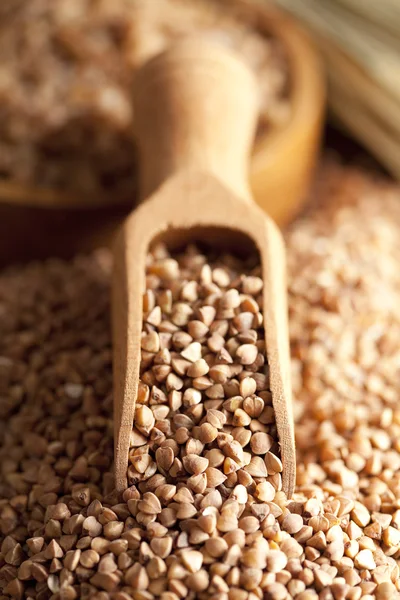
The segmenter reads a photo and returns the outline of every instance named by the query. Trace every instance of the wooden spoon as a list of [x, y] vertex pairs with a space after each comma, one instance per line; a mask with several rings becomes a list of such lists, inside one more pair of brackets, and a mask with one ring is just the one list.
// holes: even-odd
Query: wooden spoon
[[142, 196], [148, 199], [126, 219], [116, 243], [113, 291], [115, 458], [116, 485], [119, 490], [126, 488], [129, 445], [134, 415], [139, 376], [142, 317], [142, 295], [145, 289], [145, 263], [149, 245], [161, 237], [172, 249], [190, 241], [199, 240], [239, 251], [249, 246], [259, 251], [264, 282], [264, 306], [265, 336], [272, 394], [283, 464], [283, 488], [288, 495], [292, 494], [295, 481], [295, 452], [291, 394], [284, 247], [280, 232], [272, 221], [251, 199], [247, 178], [248, 163], [256, 125], [258, 100], [257, 89], [252, 75], [242, 63], [224, 47], [194, 39], [180, 42], [148, 63], [140, 72], [135, 87], [135, 109], [141, 165]]

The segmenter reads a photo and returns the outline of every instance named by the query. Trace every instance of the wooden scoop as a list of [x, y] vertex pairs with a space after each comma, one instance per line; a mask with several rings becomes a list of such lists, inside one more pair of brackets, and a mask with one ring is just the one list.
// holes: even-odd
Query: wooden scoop
[[113, 295], [115, 456], [116, 485], [119, 490], [125, 489], [130, 435], [133, 424], [141, 355], [140, 344], [142, 324], [142, 295], [145, 289], [145, 263], [149, 246], [156, 239], [166, 241], [171, 249], [191, 241], [200, 240], [237, 251], [250, 247], [259, 251], [264, 282], [264, 315], [267, 356], [270, 372], [270, 382], [283, 463], [283, 488], [288, 495], [292, 494], [295, 481], [295, 449], [291, 394], [284, 247], [280, 232], [272, 221], [251, 199], [247, 178], [248, 163], [257, 119], [258, 94], [253, 76], [242, 63], [222, 46], [198, 40], [180, 42], [148, 63], [140, 72], [135, 87], [135, 109], [141, 165], [142, 197], [147, 198], [126, 220], [116, 243]]

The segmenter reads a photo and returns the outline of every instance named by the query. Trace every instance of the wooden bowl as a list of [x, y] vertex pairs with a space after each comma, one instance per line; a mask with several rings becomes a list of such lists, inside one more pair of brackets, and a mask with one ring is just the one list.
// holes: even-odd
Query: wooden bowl
[[[325, 97], [325, 83], [319, 58], [308, 38], [295, 22], [282, 11], [255, 0], [232, 0], [237, 7], [249, 14], [260, 30], [273, 35], [282, 41], [286, 49], [290, 75], [291, 115], [284, 127], [273, 129], [259, 136], [254, 147], [250, 170], [250, 180], [253, 194], [257, 202], [281, 227], [292, 219], [303, 203], [318, 152], [324, 113]], [[0, 264], [43, 257], [50, 255], [67, 256], [79, 251], [86, 251], [96, 246], [110, 243], [116, 228], [135, 203], [135, 197], [116, 205], [112, 195], [105, 197], [81, 197], [39, 187], [25, 186], [16, 182], [2, 180], [0, 184]]]
[[291, 83], [291, 117], [282, 129], [274, 129], [256, 142], [250, 167], [250, 180], [254, 197], [258, 204], [282, 227], [294, 217], [304, 202], [318, 153], [324, 119], [326, 94], [325, 79], [320, 58], [310, 40], [301, 28], [285, 13], [273, 7], [268, 7], [256, 0], [235, 0], [239, 4], [245, 6], [256, 12], [260, 27], [270, 32], [282, 41], [287, 53]]

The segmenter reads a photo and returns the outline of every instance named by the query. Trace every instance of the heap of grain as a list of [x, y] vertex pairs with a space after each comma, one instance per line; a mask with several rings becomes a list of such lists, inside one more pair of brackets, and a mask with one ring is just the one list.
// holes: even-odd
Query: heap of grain
[[[0, 497], [0, 582], [3, 598], [150, 600], [210, 599], [217, 600], [317, 600], [365, 600], [397, 598], [399, 589], [400, 525], [400, 410], [396, 404], [399, 379], [397, 342], [400, 326], [400, 210], [398, 189], [336, 166], [324, 174], [319, 196], [323, 205], [294, 226], [288, 234], [290, 285], [290, 308], [298, 451], [298, 487], [290, 502], [279, 489], [279, 448], [276, 442], [264, 365], [256, 364], [263, 347], [260, 317], [251, 323], [258, 337], [243, 341], [239, 326], [207, 333], [207, 339], [219, 340], [226, 360], [213, 370], [206, 358], [208, 352], [193, 334], [201, 325], [191, 325], [191, 331], [171, 331], [170, 359], [148, 326], [144, 332], [142, 381], [136, 434], [144, 444], [131, 451], [130, 486], [120, 497], [112, 489], [111, 355], [108, 316], [109, 256], [103, 252], [67, 263], [53, 261], [7, 270], [0, 276], [2, 429]], [[187, 270], [198, 255], [190, 252], [179, 258], [181, 305], [197, 301]], [[247, 294], [256, 314], [258, 291], [253, 295], [233, 275], [208, 284], [222, 289], [221, 297], [237, 304], [236, 294], [227, 290], [241, 285], [239, 297]], [[169, 376], [174, 385], [167, 395], [168, 402], [151, 402], [151, 389], [165, 386]], [[148, 283], [146, 319], [154, 311], [152, 293], [159, 298], [159, 282], [151, 276]], [[249, 343], [257, 348], [252, 369], [241, 361], [247, 352], [238, 349]], [[259, 431], [268, 442], [259, 455], [252, 441]], [[195, 379], [209, 380], [197, 403]], [[187, 342], [190, 358], [174, 356]], [[169, 257], [149, 257], [148, 271], [154, 271], [155, 262]], [[189, 362], [186, 373], [175, 372], [181, 360]], [[233, 307], [233, 319], [249, 311]], [[150, 365], [146, 362], [152, 349], [158, 358]], [[205, 393], [212, 388], [220, 391], [214, 399]], [[154, 454], [151, 445], [157, 439], [162, 442]], [[211, 273], [219, 272], [220, 265], [211, 265]], [[230, 261], [228, 272], [239, 270]], [[262, 470], [251, 473], [252, 463]], [[224, 384], [213, 378], [227, 377]], [[197, 344], [205, 353], [200, 359]]]

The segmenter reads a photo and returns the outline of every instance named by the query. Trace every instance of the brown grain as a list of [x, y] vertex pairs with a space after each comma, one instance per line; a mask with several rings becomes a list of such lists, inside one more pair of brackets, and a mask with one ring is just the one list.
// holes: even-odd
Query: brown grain
[[[208, 405], [205, 430], [196, 416], [198, 406], [171, 405], [161, 382], [153, 383], [154, 393], [141, 388], [139, 404], [156, 411], [165, 405], [183, 420], [168, 426], [168, 415], [155, 416], [152, 439], [137, 430], [132, 436], [132, 451], [151, 456], [142, 478], [119, 495], [113, 491], [112, 456], [111, 350], [108, 323], [109, 255], [102, 253], [68, 262], [50, 261], [7, 270], [0, 275], [0, 411], [0, 598], [130, 600], [184, 600], [252, 600], [284, 597], [299, 600], [394, 600], [399, 594], [399, 460], [400, 417], [397, 405], [400, 284], [400, 194], [397, 188], [336, 166], [323, 173], [319, 197], [322, 206], [294, 225], [288, 236], [291, 330], [298, 453], [298, 485], [294, 497], [288, 502], [274, 477], [282, 469], [273, 447], [264, 455], [252, 455], [250, 444], [253, 428], [232, 426], [231, 417], [238, 407], [265, 426], [273, 428], [273, 411], [259, 413], [258, 402], [244, 404], [255, 392], [247, 380], [258, 374], [251, 372], [229, 388], [229, 398], [209, 398], [203, 389], [201, 405]], [[186, 472], [182, 459], [188, 447], [202, 450], [186, 453], [207, 458], [208, 468], [195, 476]], [[200, 310], [197, 320], [205, 318], [209, 329], [217, 319], [216, 312]], [[228, 478], [214, 488], [204, 487], [216, 474], [213, 468]], [[272, 410], [268, 390], [258, 390], [256, 395]], [[243, 279], [256, 296], [261, 291], [256, 280]], [[174, 298], [161, 294], [163, 305], [171, 312]], [[261, 469], [262, 462], [269, 475], [254, 476], [246, 469]], [[231, 472], [235, 457], [251, 463]], [[229, 281], [221, 270], [216, 273], [217, 286]], [[155, 456], [149, 444], [155, 439], [162, 453]], [[155, 366], [171, 364], [165, 352]], [[193, 287], [188, 289], [184, 301], [193, 302]], [[148, 293], [149, 311], [154, 309], [156, 300]], [[165, 467], [158, 467], [158, 458], [167, 457]], [[183, 373], [184, 388], [193, 376]]]

